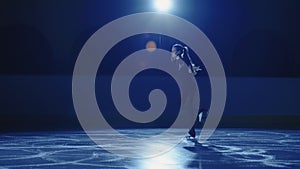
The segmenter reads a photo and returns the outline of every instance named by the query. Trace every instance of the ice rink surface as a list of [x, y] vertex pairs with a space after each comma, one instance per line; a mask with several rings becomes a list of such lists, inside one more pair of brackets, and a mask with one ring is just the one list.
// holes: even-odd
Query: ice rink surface
[[[263, 168], [300, 168], [300, 131], [290, 130], [274, 130], [252, 129], [218, 129], [210, 139], [206, 142], [201, 144], [191, 140], [184, 139], [172, 149], [166, 153], [149, 158], [132, 158], [119, 156], [109, 152], [95, 144], [85, 133], [80, 131], [66, 132], [43, 132], [21, 133], [9, 133], [0, 135], [0, 169], [13, 168], [76, 168], [84, 169], [93, 168], [122, 169], [191, 169], [209, 169], [213, 168], [218, 169]], [[120, 132], [132, 137], [141, 137], [162, 132], [164, 129], [122, 129]], [[113, 148], [126, 152], [126, 150], [135, 147], [135, 143], [124, 140], [123, 144]], [[140, 153], [153, 149], [158, 148], [157, 143], [150, 143], [136, 149]], [[102, 131], [103, 136], [104, 146], [111, 146], [110, 142], [117, 138]], [[172, 137], [166, 136], [166, 138], [159, 141], [167, 144], [172, 141]]]

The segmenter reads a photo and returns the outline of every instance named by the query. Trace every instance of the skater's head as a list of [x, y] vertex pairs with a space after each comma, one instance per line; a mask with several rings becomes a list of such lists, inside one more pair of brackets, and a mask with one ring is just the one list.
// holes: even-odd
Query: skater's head
[[172, 54], [171, 57], [171, 61], [175, 61], [181, 59], [179, 58], [184, 58], [184, 55], [186, 55], [188, 51], [188, 48], [183, 46], [184, 45], [178, 44], [174, 44], [172, 47], [172, 52], [171, 50]]

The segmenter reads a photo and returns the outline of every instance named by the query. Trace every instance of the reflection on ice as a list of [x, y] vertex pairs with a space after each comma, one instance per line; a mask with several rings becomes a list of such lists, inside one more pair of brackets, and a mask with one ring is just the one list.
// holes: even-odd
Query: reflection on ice
[[[104, 132], [98, 138], [104, 142], [103, 146], [111, 147], [119, 151], [135, 150], [129, 152], [139, 154], [151, 154], [159, 152], [162, 149], [168, 149], [168, 151], [159, 153], [153, 156], [146, 158], [132, 158], [122, 157], [109, 152], [97, 145], [83, 132], [32, 133], [18, 134], [5, 134], [0, 135], [0, 169], [15, 168], [117, 168], [128, 168], [132, 169], [149, 168], [163, 169], [174, 168], [182, 168], [186, 169], [191, 168], [263, 168], [300, 168], [300, 146], [299, 142], [300, 138], [300, 131], [275, 131], [235, 129], [219, 129], [208, 142], [200, 144], [194, 141], [184, 139], [178, 144], [170, 149], [168, 147], [173, 138], [171, 136], [167, 136], [154, 142], [143, 142], [138, 146], [127, 140], [122, 140], [119, 146], [110, 144], [113, 141], [107, 138], [117, 139]], [[137, 130], [133, 129], [129, 129], [123, 133], [133, 136], [141, 136], [145, 133], [159, 133], [161, 129], [143, 129]], [[144, 137], [146, 141], [148, 137]]]
[[[175, 149], [173, 149], [166, 153], [158, 155], [154, 157], [142, 159], [137, 161], [136, 164], [136, 168], [151, 169], [155, 168], [156, 169], [165, 169], [184, 168], [188, 168], [188, 163], [194, 156], [194, 154], [192, 153], [187, 152], [183, 149], [173, 148]], [[146, 145], [144, 152], [145, 151], [151, 151], [156, 148], [159, 148], [156, 146], [150, 145]], [[196, 168], [201, 168], [201, 164]], [[184, 159], [183, 157], [184, 154]]]

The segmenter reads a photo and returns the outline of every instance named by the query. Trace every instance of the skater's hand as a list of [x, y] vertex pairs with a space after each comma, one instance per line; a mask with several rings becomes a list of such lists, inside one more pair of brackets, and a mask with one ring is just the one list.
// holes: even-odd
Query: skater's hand
[[195, 76], [196, 75], [198, 71], [202, 71], [203, 70], [199, 67], [201, 66], [195, 66], [193, 63], [192, 66], [192, 72]]

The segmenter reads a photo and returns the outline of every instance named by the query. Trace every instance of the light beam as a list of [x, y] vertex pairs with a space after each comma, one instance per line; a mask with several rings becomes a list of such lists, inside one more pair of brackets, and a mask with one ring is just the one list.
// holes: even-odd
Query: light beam
[[172, 5], [172, 4], [171, 0], [155, 0], [154, 3], [155, 7], [158, 11], [165, 12], [169, 11], [171, 9]]

